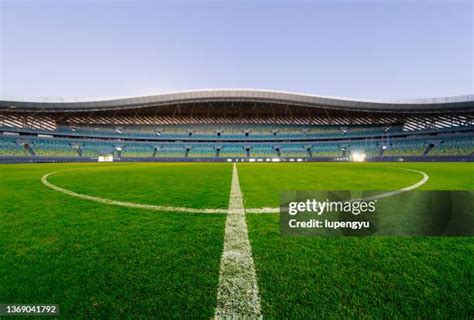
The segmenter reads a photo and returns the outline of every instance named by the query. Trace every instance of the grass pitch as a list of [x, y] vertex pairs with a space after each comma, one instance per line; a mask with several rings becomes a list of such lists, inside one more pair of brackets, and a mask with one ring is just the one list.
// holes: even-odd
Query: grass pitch
[[[195, 214], [158, 212], [111, 206], [70, 197], [47, 188], [40, 183], [41, 176], [52, 171], [75, 170], [59, 172], [49, 178], [49, 182], [76, 192], [110, 199], [150, 204], [199, 208], [227, 208], [232, 170], [231, 164], [115, 164], [45, 164], [0, 166], [0, 303], [57, 303], [63, 317], [96, 318], [152, 317], [169, 318], [208, 318], [214, 315], [220, 258], [223, 245], [225, 218], [223, 214]], [[278, 215], [247, 214], [247, 218], [264, 317], [270, 319], [293, 318], [472, 318], [474, 314], [473, 300], [474, 242], [471, 238], [282, 238], [279, 233]], [[389, 163], [385, 164], [319, 163], [254, 164], [240, 163], [238, 169], [246, 208], [278, 207], [279, 191], [309, 189], [398, 189], [420, 181], [421, 175], [396, 169], [400, 167], [425, 171], [431, 178], [422, 189], [474, 189], [474, 165], [466, 163]]]
[[[259, 284], [263, 313], [269, 319], [287, 319], [392, 318], [462, 319], [474, 316], [474, 239], [469, 237], [437, 238], [418, 237], [408, 238], [397, 237], [371, 238], [324, 238], [280, 237], [279, 216], [273, 215], [246, 214]], [[426, 163], [380, 164], [372, 163], [320, 164], [312, 163], [302, 165], [274, 164], [240, 165], [241, 186], [247, 206], [278, 206], [279, 190], [345, 189], [392, 190], [408, 186], [420, 180], [422, 175], [412, 172], [402, 171], [397, 168], [409, 168], [426, 172], [431, 178], [421, 189], [474, 190], [474, 165], [466, 163]]]
[[[0, 210], [2, 222], [0, 228], [0, 301], [6, 303], [54, 303], [60, 305], [60, 313], [66, 318], [135, 318], [141, 316], [168, 318], [192, 318], [197, 315], [207, 319], [214, 314], [220, 261], [223, 245], [225, 215], [213, 215], [166, 213], [109, 206], [74, 198], [45, 188], [38, 179], [45, 173], [58, 170], [85, 167], [84, 164], [70, 165], [38, 165], [1, 165], [0, 194]], [[151, 192], [156, 176], [150, 173], [151, 168], [157, 167], [156, 174], [165, 166], [173, 171], [173, 166], [134, 165], [133, 178], [145, 171], [149, 176], [148, 180], [141, 176], [142, 188], [137, 187], [137, 181], [129, 181], [136, 189], [117, 185], [117, 179], [107, 187], [120, 190], [114, 197], [132, 198], [136, 195], [144, 196], [143, 189]], [[93, 165], [91, 169], [76, 172], [55, 177], [56, 182], [67, 185], [75, 179], [74, 189], [82, 190], [82, 179], [90, 183], [96, 178], [98, 189], [94, 193], [101, 196], [108, 182], [103, 179], [104, 165]], [[167, 202], [178, 194], [188, 200], [192, 188], [179, 175], [175, 178], [168, 178], [165, 191], [161, 188], [157, 193], [164, 194], [163, 201]], [[193, 166], [193, 179], [203, 179], [210, 185], [222, 179], [219, 169], [214, 181], [208, 169], [200, 176], [204, 166]], [[200, 200], [209, 204], [197, 189], [193, 201], [198, 205]], [[129, 165], [114, 165], [119, 171], [131, 173]], [[176, 167], [184, 168], [181, 174], [190, 175], [188, 168], [177, 163]], [[224, 177], [229, 185], [230, 177]], [[219, 197], [215, 198], [213, 203], [218, 203]], [[224, 194], [221, 201], [229, 197]], [[105, 176], [110, 177], [108, 170]]]
[[287, 163], [258, 164], [252, 163], [242, 163], [238, 165], [240, 181], [246, 208], [279, 207], [279, 195], [281, 191], [291, 190], [396, 190], [414, 184], [423, 178], [420, 174], [400, 169], [402, 168], [420, 170], [426, 172], [431, 178], [421, 189], [436, 190], [474, 190], [474, 165], [470, 163], [299, 163], [295, 164]]
[[79, 193], [116, 200], [147, 204], [169, 206], [197, 208], [227, 208], [230, 190], [232, 167], [228, 164], [215, 163], [211, 168], [205, 164], [179, 163], [150, 163], [146, 164], [133, 164], [109, 165], [105, 164], [93, 167], [60, 172], [49, 177], [48, 181], [60, 187]]

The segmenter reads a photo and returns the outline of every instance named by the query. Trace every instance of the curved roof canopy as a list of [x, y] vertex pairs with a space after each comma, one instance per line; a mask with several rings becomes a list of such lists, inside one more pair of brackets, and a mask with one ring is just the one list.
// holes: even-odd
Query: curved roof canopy
[[416, 112], [429, 113], [447, 113], [465, 111], [474, 112], [474, 95], [470, 95], [440, 98], [405, 100], [388, 101], [358, 100], [277, 91], [245, 89], [216, 89], [214, 90], [206, 90], [188, 91], [147, 96], [104, 100], [73, 102], [33, 102], [0, 100], [0, 111], [36, 112], [71, 112], [120, 110], [151, 107], [163, 105], [220, 101], [221, 102], [243, 101], [271, 103], [329, 109], [364, 112], [389, 112], [412, 113]]

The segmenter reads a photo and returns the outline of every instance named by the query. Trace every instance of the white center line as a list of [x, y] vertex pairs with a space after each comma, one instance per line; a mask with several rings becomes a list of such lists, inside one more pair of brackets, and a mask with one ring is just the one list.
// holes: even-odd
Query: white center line
[[215, 319], [255, 319], [262, 318], [256, 273], [254, 265], [245, 217], [245, 213], [236, 164], [234, 162], [229, 205], [226, 222], [223, 253], [221, 259], [218, 290], [217, 295], [217, 305], [215, 313]]

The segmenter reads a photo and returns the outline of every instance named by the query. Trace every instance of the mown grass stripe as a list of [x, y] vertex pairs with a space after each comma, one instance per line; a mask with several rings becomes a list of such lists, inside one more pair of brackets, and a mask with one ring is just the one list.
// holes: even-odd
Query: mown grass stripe
[[255, 319], [262, 318], [260, 302], [258, 291], [257, 279], [251, 249], [245, 217], [245, 213], [236, 164], [234, 162], [228, 213], [226, 223], [223, 253], [221, 260], [217, 298], [217, 304], [215, 315], [215, 319]]

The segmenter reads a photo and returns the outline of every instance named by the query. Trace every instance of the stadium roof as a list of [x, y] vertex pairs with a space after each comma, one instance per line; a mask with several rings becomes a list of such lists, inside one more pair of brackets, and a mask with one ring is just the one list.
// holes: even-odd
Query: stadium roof
[[365, 112], [390, 112], [411, 113], [416, 112], [431, 113], [468, 111], [472, 112], [474, 108], [474, 95], [421, 99], [385, 101], [367, 100], [360, 100], [312, 95], [278, 91], [246, 89], [214, 89], [212, 90], [205, 90], [187, 91], [138, 97], [132, 97], [104, 100], [72, 102], [45, 102], [0, 100], [0, 111], [27, 112], [73, 112], [119, 110], [152, 107], [177, 104], [236, 101], [259, 102], [310, 107], [325, 109]]

